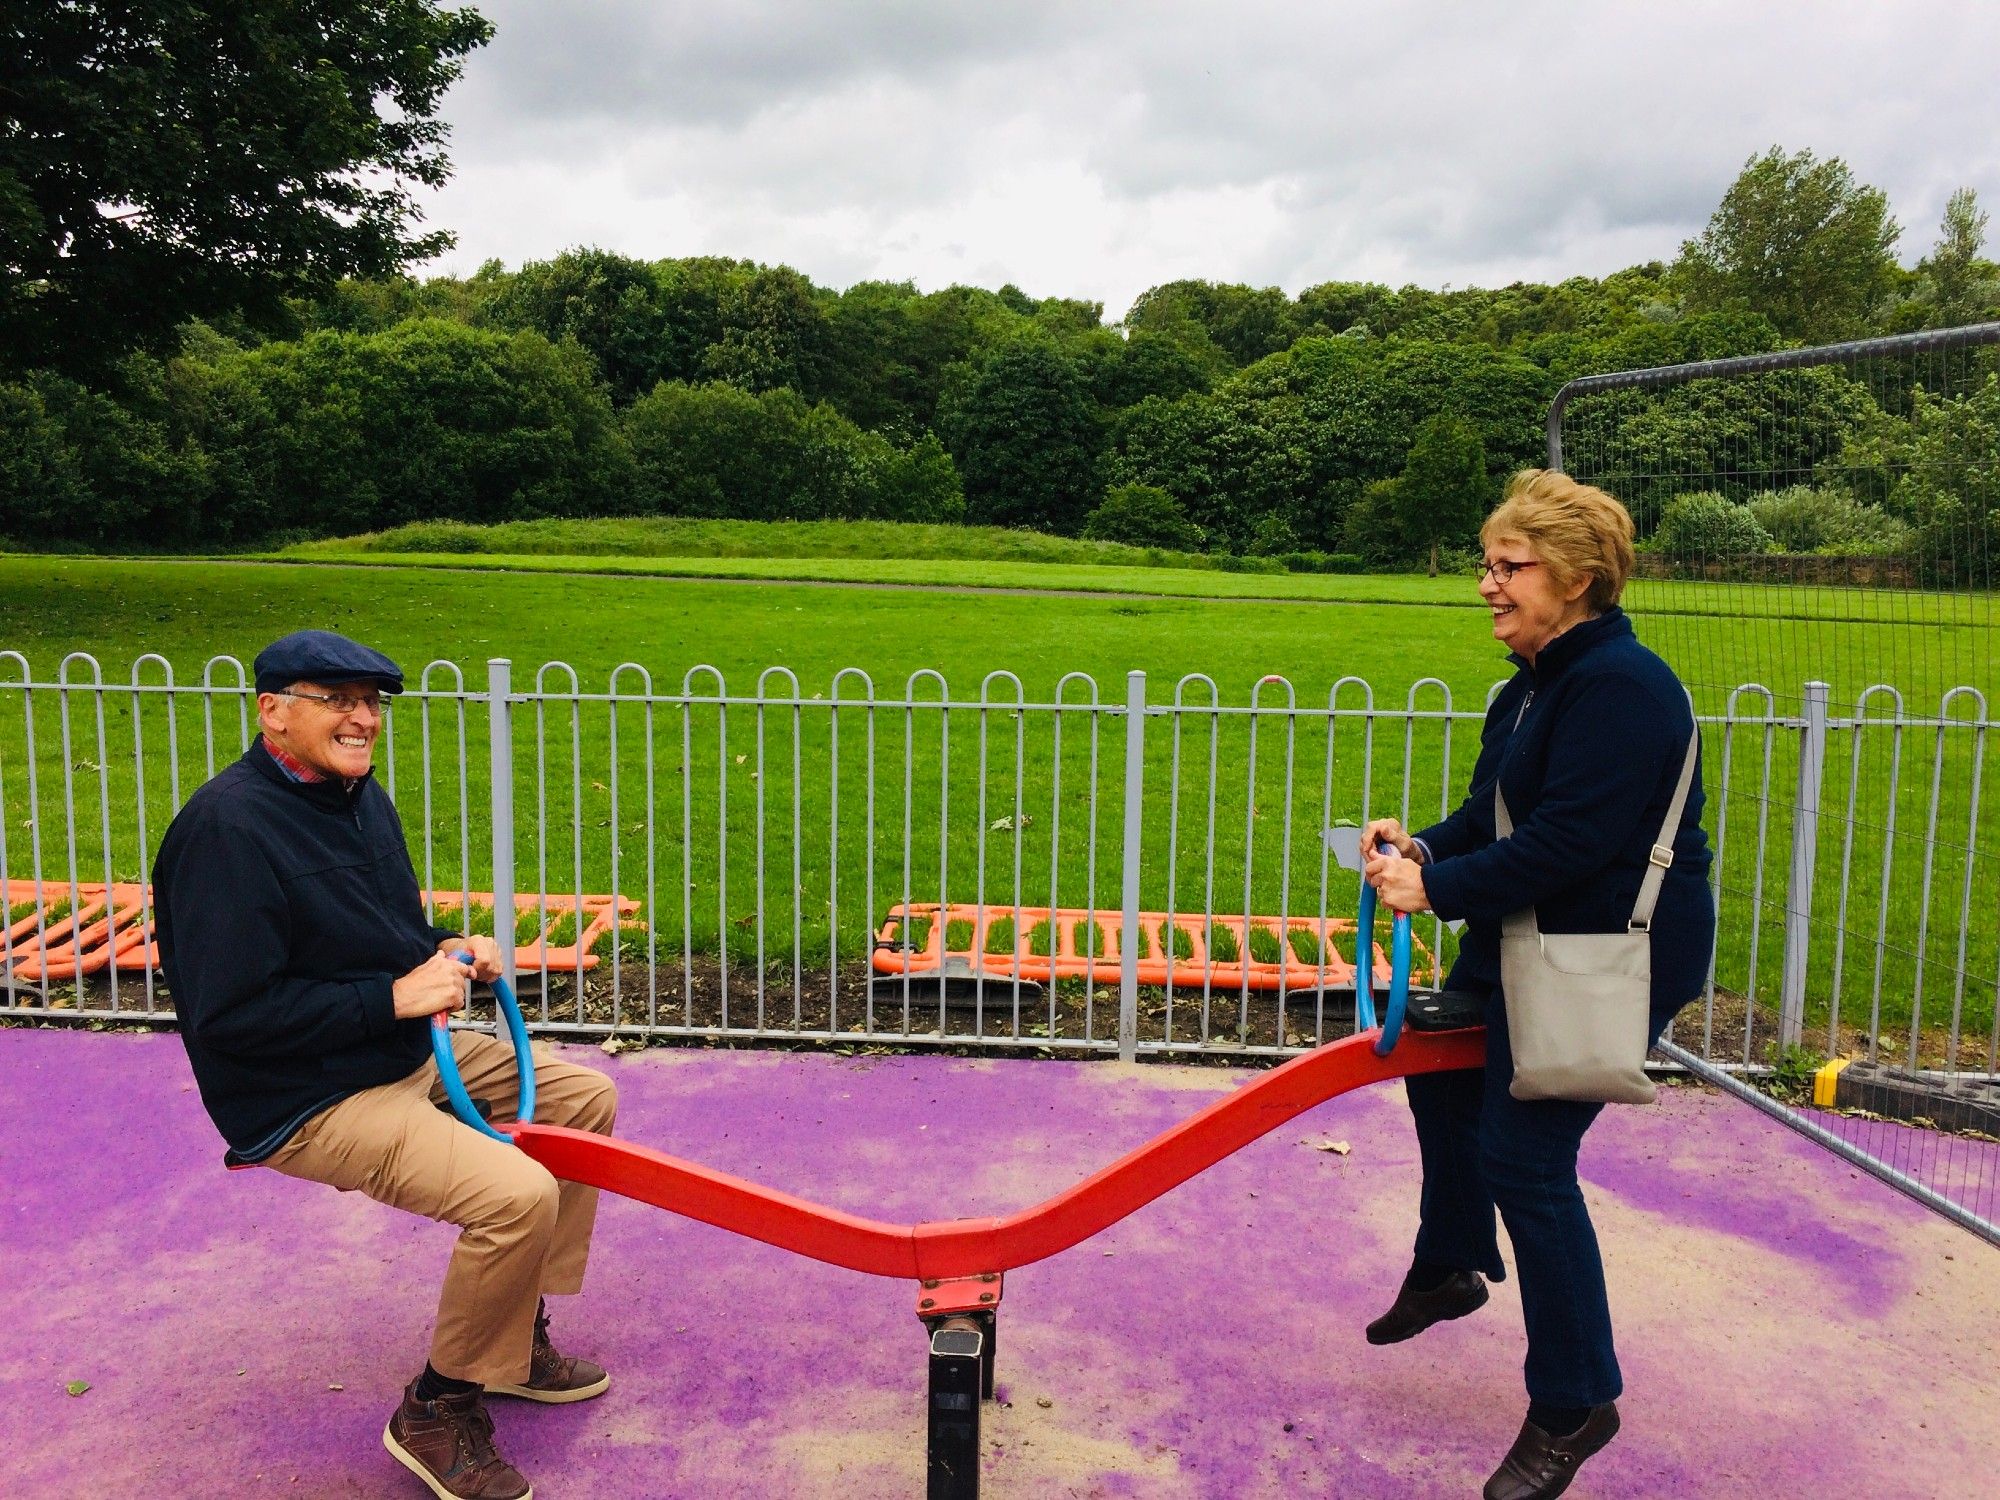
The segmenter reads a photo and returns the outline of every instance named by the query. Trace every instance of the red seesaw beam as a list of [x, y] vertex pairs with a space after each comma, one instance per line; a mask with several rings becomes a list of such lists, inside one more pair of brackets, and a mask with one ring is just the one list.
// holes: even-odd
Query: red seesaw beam
[[1355, 1088], [1411, 1074], [1474, 1068], [1484, 1064], [1483, 1028], [1436, 1033], [1405, 1031], [1389, 1055], [1376, 1055], [1374, 1029], [1321, 1047], [1247, 1084], [1048, 1201], [1005, 1217], [891, 1224], [843, 1213], [631, 1143], [562, 1127], [520, 1122], [499, 1127], [560, 1179], [591, 1185], [811, 1258], [857, 1271], [894, 1278], [945, 1279], [1001, 1272], [1048, 1258], [1087, 1239], [1310, 1108]]

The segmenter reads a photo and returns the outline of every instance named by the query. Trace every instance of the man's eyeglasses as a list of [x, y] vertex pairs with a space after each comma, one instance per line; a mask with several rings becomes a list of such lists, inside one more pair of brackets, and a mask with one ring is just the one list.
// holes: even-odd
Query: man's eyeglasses
[[292, 691], [287, 690], [282, 696], [319, 702], [335, 713], [344, 715], [364, 706], [378, 716], [383, 712], [383, 702], [380, 693], [355, 694], [342, 692], [323, 694]]
[[1510, 582], [1517, 572], [1542, 565], [1536, 561], [1513, 562], [1504, 560], [1481, 562], [1474, 567], [1475, 576], [1481, 580], [1490, 575], [1497, 584], [1504, 586]]

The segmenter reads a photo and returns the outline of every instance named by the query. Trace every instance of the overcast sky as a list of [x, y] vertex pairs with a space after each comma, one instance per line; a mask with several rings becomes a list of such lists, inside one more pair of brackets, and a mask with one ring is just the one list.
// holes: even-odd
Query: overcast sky
[[430, 269], [465, 274], [490, 257], [514, 266], [586, 244], [649, 259], [710, 253], [791, 265], [831, 288], [869, 279], [910, 280], [926, 291], [958, 282], [1101, 300], [1114, 321], [1147, 286], [1188, 277], [1299, 289], [1328, 279], [1467, 286], [1601, 274], [1673, 253], [1700, 228], [1747, 157], [1773, 144], [1844, 157], [1860, 179], [1888, 191], [1906, 263], [1926, 252], [1951, 189], [1971, 185], [2000, 222], [2000, 4], [1763, 0], [1496, 4], [1262, 0], [1093, 4], [1085, 0], [720, 0], [472, 0], [498, 27], [446, 101], [455, 179], [424, 202], [430, 223], [456, 231], [459, 246]]

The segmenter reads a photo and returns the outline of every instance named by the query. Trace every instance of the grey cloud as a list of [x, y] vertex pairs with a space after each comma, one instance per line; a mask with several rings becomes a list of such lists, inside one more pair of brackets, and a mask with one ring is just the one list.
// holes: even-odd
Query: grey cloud
[[1001, 6], [898, 0], [857, 7], [802, 0], [741, 0], [727, 4], [602, 0], [570, 6], [539, 0], [492, 0], [477, 7], [496, 24], [496, 40], [471, 69], [482, 106], [528, 118], [582, 114], [631, 126], [742, 125], [779, 101], [871, 79], [906, 78], [941, 87], [968, 70], [1046, 51], [1054, 38], [1075, 31], [1075, 8], [1048, 0]]
[[[706, 250], [793, 261], [818, 278], [1019, 279], [1058, 243], [1098, 244], [1104, 265], [1080, 249], [1065, 291], [1123, 307], [1155, 271], [1301, 285], [1362, 275], [1439, 284], [1604, 273], [1639, 259], [1668, 257], [1700, 226], [1745, 157], [1772, 144], [1837, 154], [1892, 196], [1909, 260], [1927, 248], [1946, 193], [1964, 183], [2000, 202], [2000, 132], [1988, 61], [2000, 48], [2000, 8], [1985, 4], [1619, 4], [1244, 4], [1010, 5], [763, 3], [721, 6], [507, 2], [484, 6], [501, 30], [445, 106], [468, 191], [436, 198], [432, 217], [461, 231], [461, 259], [551, 252], [572, 241], [545, 201], [506, 207], [505, 181], [529, 168], [593, 173], [592, 224], [646, 223], [651, 240], [615, 246], [643, 256]], [[973, 207], [1037, 179], [1068, 185], [1081, 175], [1096, 198], [1060, 197], [1071, 222], [985, 222]], [[672, 203], [686, 234], [660, 243], [661, 205]], [[1237, 216], [1247, 198], [1280, 206], [1254, 225]], [[1150, 258], [1146, 237], [1165, 224], [1176, 242]]]

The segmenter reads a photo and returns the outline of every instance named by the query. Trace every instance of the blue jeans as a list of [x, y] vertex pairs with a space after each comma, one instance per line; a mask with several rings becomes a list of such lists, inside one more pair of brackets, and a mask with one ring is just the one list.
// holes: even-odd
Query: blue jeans
[[[1594, 1103], [1516, 1100], [1509, 1091], [1513, 1067], [1503, 999], [1497, 990], [1486, 999], [1487, 1059], [1484, 1069], [1410, 1076], [1405, 1082], [1420, 1145], [1423, 1181], [1415, 1255], [1422, 1260], [1503, 1279], [1495, 1221], [1496, 1207], [1514, 1248], [1528, 1343], [1524, 1377], [1530, 1399], [1567, 1407], [1596, 1406], [1622, 1393], [1599, 1247], [1577, 1179], [1579, 1143], [1604, 1106]], [[1655, 1037], [1663, 1029], [1674, 1008], [1655, 1013]]]

